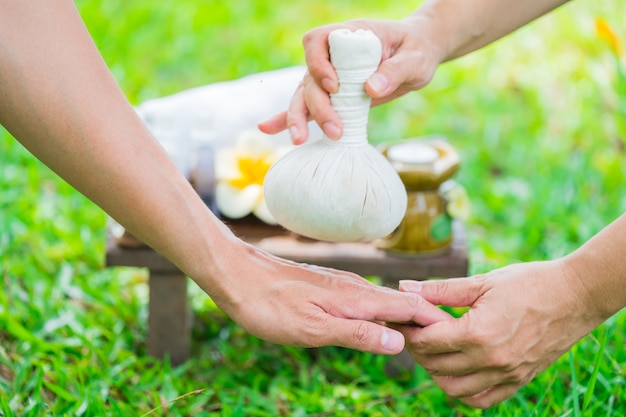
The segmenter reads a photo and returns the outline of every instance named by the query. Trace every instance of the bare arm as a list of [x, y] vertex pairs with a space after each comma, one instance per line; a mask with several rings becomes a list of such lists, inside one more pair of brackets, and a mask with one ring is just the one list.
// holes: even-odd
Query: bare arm
[[378, 353], [398, 353], [404, 345], [403, 335], [374, 321], [416, 321], [425, 324], [449, 317], [418, 296], [378, 287], [353, 274], [290, 262], [273, 257], [237, 239], [205, 206], [137, 116], [110, 74], [71, 0], [50, 0], [42, 2], [23, 0], [0, 0], [0, 122], [30, 151], [134, 234], [167, 257], [201, 286], [227, 314], [253, 334], [273, 342], [306, 346], [337, 345]]
[[428, 0], [406, 19], [418, 25], [425, 19], [431, 22], [438, 30], [443, 47], [443, 53], [442, 62], [451, 60], [483, 47], [514, 31], [539, 17], [544, 15], [568, 1], [566, 0], [548, 0], [540, 1], [532, 0], [510, 1], [488, 0], [473, 1], [461, 0]]
[[[200, 276], [208, 271], [196, 271], [197, 267], [208, 262], [194, 262], [192, 252], [183, 250], [188, 244], [209, 249], [208, 254], [215, 253], [213, 236], [228, 237], [228, 231], [206, 214], [187, 181], [179, 173], [139, 119], [116, 84], [95, 47], [72, 3], [68, 1], [27, 2], [2, 1], [0, 19], [0, 121], [20, 142], [42, 161], [143, 240], [180, 264], [188, 272]], [[187, 233], [194, 227], [206, 230], [206, 241], [193, 242], [188, 239], [204, 239], [194, 233]]]
[[414, 12], [401, 21], [375, 20], [357, 20], [325, 26], [311, 30], [303, 37], [305, 55], [309, 72], [294, 95], [289, 109], [258, 125], [265, 133], [276, 133], [289, 128], [293, 143], [303, 143], [308, 135], [306, 121], [312, 119], [316, 121], [329, 138], [340, 138], [342, 130], [341, 122], [331, 107], [328, 94], [337, 91], [337, 78], [328, 56], [328, 34], [333, 30], [341, 27], [370, 29], [376, 33], [383, 43], [383, 59], [376, 73], [371, 76], [366, 85], [366, 90], [373, 98], [373, 105], [381, 104], [423, 87], [429, 83], [438, 65], [480, 48], [500, 38], [564, 3], [566, 0], [524, 1], [504, 0], [427, 0]]

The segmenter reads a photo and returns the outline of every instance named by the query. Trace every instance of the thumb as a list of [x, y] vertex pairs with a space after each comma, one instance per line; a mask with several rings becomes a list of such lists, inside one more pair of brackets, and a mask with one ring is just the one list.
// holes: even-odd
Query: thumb
[[470, 306], [486, 292], [482, 281], [470, 276], [470, 278], [460, 278], [422, 281], [402, 280], [399, 283], [399, 290], [405, 292], [411, 292], [416, 293], [432, 304], [439, 305], [444, 305], [452, 307], [461, 307]]
[[337, 318], [331, 317], [327, 324], [327, 340], [322, 341], [323, 345], [334, 345], [370, 353], [392, 355], [400, 353], [404, 347], [405, 343], [404, 336], [398, 331], [377, 323], [367, 321], [359, 320]]
[[403, 61], [393, 57], [382, 61], [375, 73], [370, 76], [366, 83], [365, 87], [368, 94], [375, 99], [381, 99], [392, 95], [405, 81], [410, 76], [402, 62]]
[[423, 70], [416, 70], [413, 60], [407, 59], [412, 56], [409, 54], [399, 54], [382, 62], [375, 73], [367, 80], [365, 88], [367, 92], [373, 98], [386, 100], [403, 95], [412, 90], [416, 90], [421, 88], [428, 84], [432, 78], [432, 74]]

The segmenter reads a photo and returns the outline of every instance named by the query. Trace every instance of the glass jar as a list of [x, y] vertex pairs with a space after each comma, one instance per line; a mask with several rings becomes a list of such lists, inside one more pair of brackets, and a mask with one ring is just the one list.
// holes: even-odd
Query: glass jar
[[438, 138], [416, 138], [388, 144], [382, 150], [383, 155], [387, 158], [398, 173], [406, 188], [408, 200], [406, 213], [401, 223], [396, 230], [386, 237], [374, 242], [376, 246], [394, 253], [412, 255], [434, 255], [446, 252], [450, 248], [452, 241], [452, 219], [447, 210], [448, 202], [441, 186], [459, 170], [459, 155], [445, 140]]

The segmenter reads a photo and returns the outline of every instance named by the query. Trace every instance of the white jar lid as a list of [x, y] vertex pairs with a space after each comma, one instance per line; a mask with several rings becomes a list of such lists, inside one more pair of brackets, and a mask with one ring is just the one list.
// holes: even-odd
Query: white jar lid
[[425, 144], [414, 142], [407, 142], [390, 146], [387, 150], [387, 158], [394, 162], [416, 165], [429, 164], [434, 162], [438, 159], [439, 155], [438, 151], [433, 147]]

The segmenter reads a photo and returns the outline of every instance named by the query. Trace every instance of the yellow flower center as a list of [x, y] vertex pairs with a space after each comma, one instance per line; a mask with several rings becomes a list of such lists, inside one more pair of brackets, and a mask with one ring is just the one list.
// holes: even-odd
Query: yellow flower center
[[229, 184], [240, 189], [242, 189], [250, 185], [255, 184], [262, 185], [266, 174], [273, 162], [272, 158], [268, 156], [259, 157], [239, 156], [237, 159], [237, 165], [240, 176], [228, 180]]

